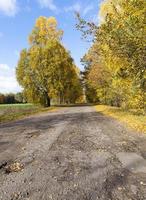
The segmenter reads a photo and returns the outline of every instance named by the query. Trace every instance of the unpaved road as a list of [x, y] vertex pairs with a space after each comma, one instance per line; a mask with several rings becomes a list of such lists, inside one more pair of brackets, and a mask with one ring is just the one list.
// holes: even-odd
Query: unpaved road
[[[0, 125], [0, 200], [146, 200], [146, 135], [128, 131], [123, 125], [112, 119], [96, 112], [94, 107], [86, 106], [84, 107], [77, 107], [63, 108], [51, 113], [40, 114], [15, 122], [11, 122], [6, 124]], [[23, 164], [24, 168], [22, 171], [6, 173], [6, 166], [16, 161]]]

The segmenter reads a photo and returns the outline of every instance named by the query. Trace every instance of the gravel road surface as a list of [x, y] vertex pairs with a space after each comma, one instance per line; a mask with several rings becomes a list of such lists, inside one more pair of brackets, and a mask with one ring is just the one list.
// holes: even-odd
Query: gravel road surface
[[94, 107], [90, 106], [70, 107], [62, 108], [50, 113], [49, 112], [29, 117], [25, 119], [14, 122], [5, 123], [0, 125], [0, 200], [146, 200], [146, 135], [137, 133], [129, 130], [123, 125], [117, 121], [111, 118], [96, 112]]

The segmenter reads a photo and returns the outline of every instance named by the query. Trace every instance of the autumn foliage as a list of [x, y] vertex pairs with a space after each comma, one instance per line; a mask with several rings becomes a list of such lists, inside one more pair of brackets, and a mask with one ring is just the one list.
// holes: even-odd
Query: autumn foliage
[[106, 0], [101, 4], [100, 11], [100, 22], [98, 26], [94, 25], [93, 23], [89, 23], [82, 19], [78, 14], [79, 23], [76, 27], [83, 32], [84, 36], [88, 36], [88, 33], [93, 34], [93, 42], [91, 47], [82, 60], [82, 61], [85, 66], [85, 70], [83, 74], [86, 90], [88, 101], [97, 102], [97, 101], [103, 104], [113, 105], [127, 109], [132, 109], [138, 111], [144, 111], [146, 108], [146, 63], [145, 65], [146, 53], [145, 43], [146, 35], [145, 21], [146, 5], [146, 1], [142, 0], [136, 1], [138, 0]]
[[29, 41], [30, 45], [29, 49], [22, 50], [16, 71], [17, 79], [20, 84], [24, 89], [24, 93], [28, 101], [41, 104], [45, 106], [50, 106], [51, 99], [55, 99], [60, 103], [75, 103], [82, 94], [82, 89], [81, 87], [78, 68], [76, 67], [72, 58], [61, 42], [61, 39], [63, 35], [63, 31], [57, 28], [57, 20], [53, 17], [48, 18], [44, 17], [39, 17], [36, 21], [36, 23], [29, 37]]

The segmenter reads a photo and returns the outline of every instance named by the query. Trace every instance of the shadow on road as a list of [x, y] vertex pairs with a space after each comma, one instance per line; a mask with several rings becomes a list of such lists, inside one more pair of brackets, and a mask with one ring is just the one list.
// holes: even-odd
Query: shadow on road
[[[65, 113], [53, 113], [43, 116], [37, 116], [39, 117], [34, 116], [24, 119], [13, 122], [11, 122], [0, 124], [0, 129], [11, 128], [13, 128], [12, 129], [18, 127], [16, 128], [25, 127], [28, 129], [31, 128], [42, 130], [48, 129], [50, 127], [58, 125], [61, 123], [70, 122], [75, 120], [78, 121], [78, 119], [81, 123], [82, 118], [85, 120], [90, 121], [95, 120], [96, 117], [98, 121], [101, 120], [103, 121], [105, 117], [102, 113], [98, 113], [94, 111], [92, 112], [88, 112], [80, 113], [82, 112], [71, 113], [73, 112]], [[10, 130], [11, 133], [11, 129]]]

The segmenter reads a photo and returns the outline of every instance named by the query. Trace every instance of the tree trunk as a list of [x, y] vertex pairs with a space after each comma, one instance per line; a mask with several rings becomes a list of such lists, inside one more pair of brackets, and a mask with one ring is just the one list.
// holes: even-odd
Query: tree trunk
[[46, 93], [45, 96], [45, 107], [50, 107], [51, 105], [50, 96], [49, 98], [48, 93]]
[[51, 105], [51, 104], [49, 96], [48, 96], [46, 100], [46, 107], [50, 107]]

